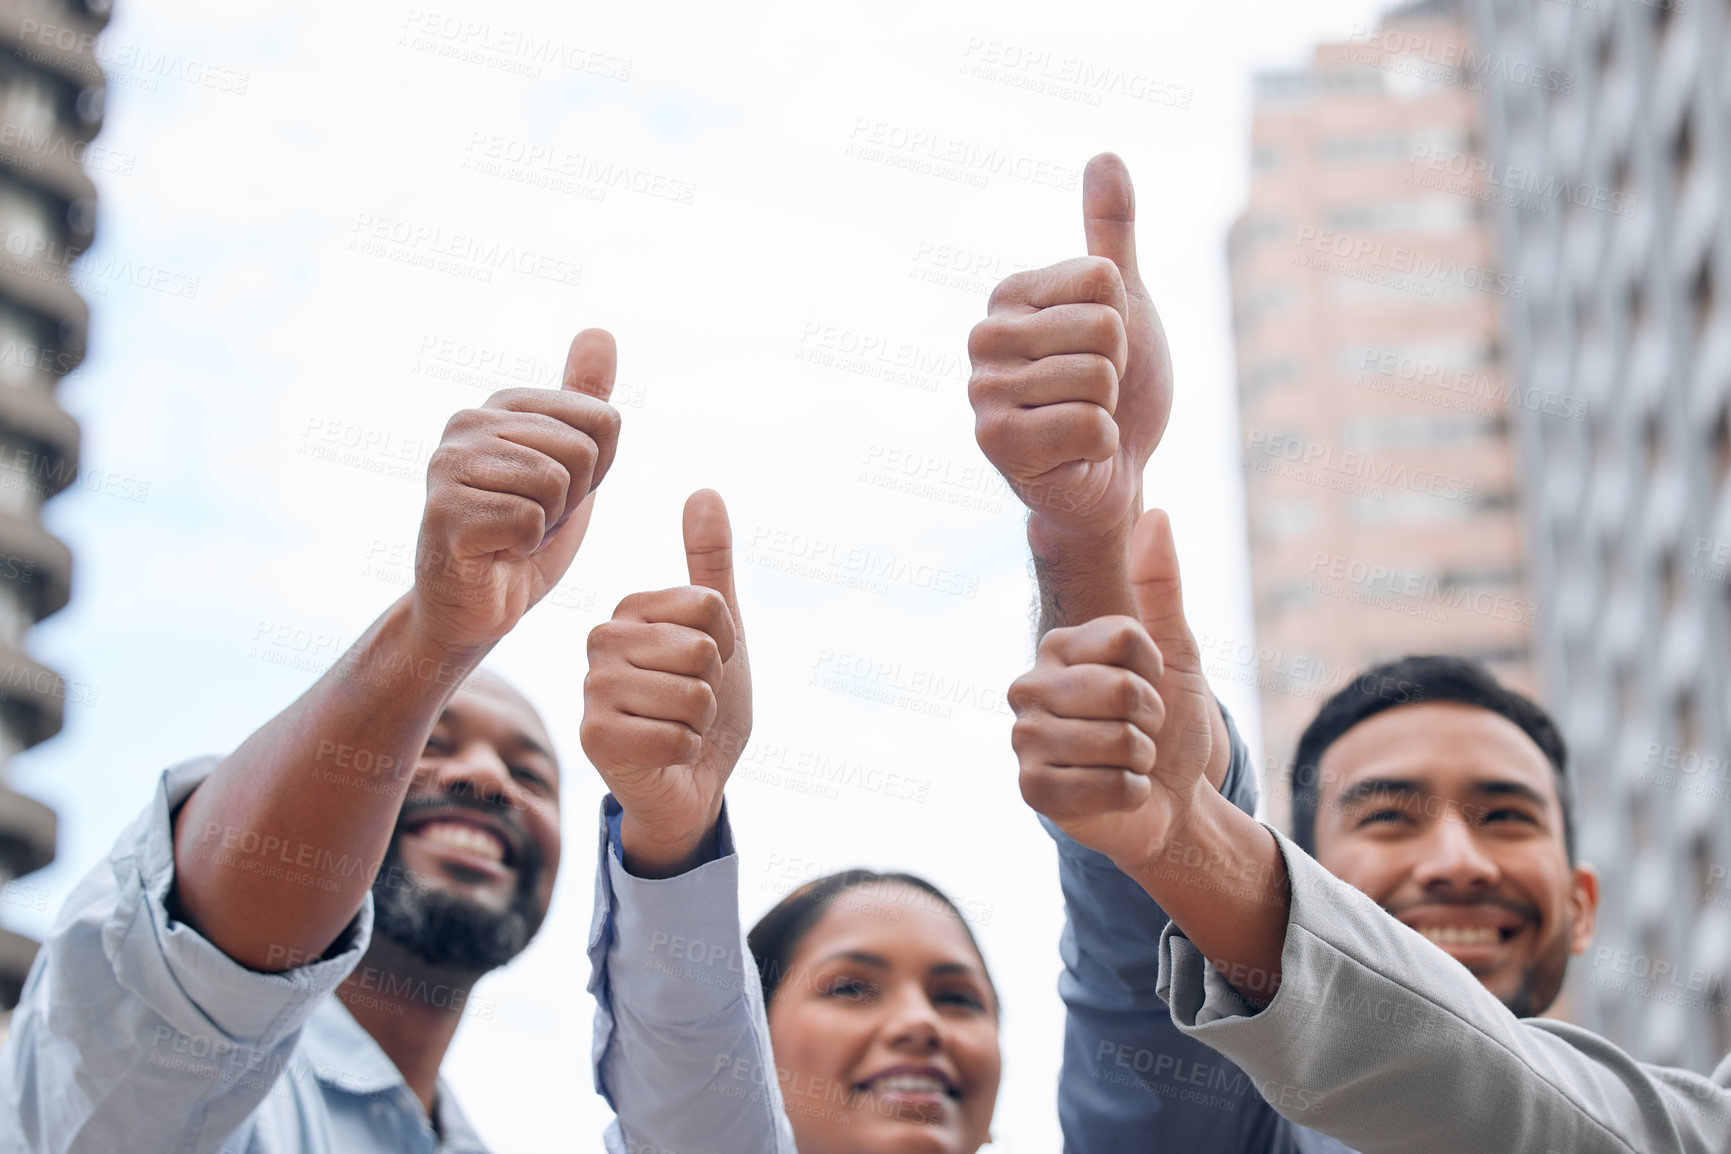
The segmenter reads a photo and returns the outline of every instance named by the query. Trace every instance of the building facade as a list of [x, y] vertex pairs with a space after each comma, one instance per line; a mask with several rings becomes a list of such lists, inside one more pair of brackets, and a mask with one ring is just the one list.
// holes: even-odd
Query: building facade
[[1243, 430], [1256, 642], [1212, 655], [1211, 675], [1256, 680], [1262, 707], [1270, 817], [1284, 822], [1289, 804], [1286, 773], [1298, 736], [1323, 701], [1369, 664], [1413, 653], [1454, 653], [1483, 660], [1513, 686], [1530, 689], [1528, 640], [1535, 609], [1527, 596], [1498, 327], [1499, 304], [1522, 286], [1496, 270], [1485, 220], [1482, 183], [1471, 165], [1479, 108], [1472, 89], [1386, 45], [1386, 31], [1461, 51], [1465, 22], [1453, 5], [1431, 3], [1398, 9], [1381, 28], [1357, 30], [1347, 42], [1319, 46], [1309, 67], [1257, 76], [1250, 199], [1229, 240], [1239, 398]]
[[1576, 1017], [1645, 1059], [1706, 1069], [1731, 1048], [1731, 771], [1731, 675], [1731, 291], [1731, 79], [1727, 6], [1678, 0], [1472, 0], [1475, 37], [1486, 49], [1470, 67], [1503, 78], [1483, 85], [1487, 177], [1507, 194], [1494, 208], [1506, 265], [1528, 290], [1505, 311], [1511, 365], [1529, 395], [1569, 402], [1585, 419], [1559, 419], [1542, 405], [1511, 414], [1529, 505], [1528, 556], [1540, 611], [1535, 650], [1540, 681], [1571, 745], [1580, 796], [1582, 857], [1599, 864], [1606, 883], [1595, 943], [1571, 984]]
[[[67, 604], [72, 562], [66, 546], [43, 530], [41, 504], [78, 479], [78, 429], [56, 402], [56, 386], [83, 359], [89, 311], [73, 284], [73, 261], [93, 241], [96, 191], [82, 167], [83, 152], [101, 124], [106, 86], [94, 50], [96, 36], [108, 19], [108, 0], [0, 0], [0, 343], [0, 764], [61, 729], [65, 691], [63, 680], [26, 655], [29, 626]], [[52, 810], [5, 788], [0, 780], [0, 923], [17, 906], [46, 907], [46, 896], [18, 879], [51, 861], [57, 825]], [[0, 1015], [12, 1006], [36, 950], [36, 942], [0, 927]]]

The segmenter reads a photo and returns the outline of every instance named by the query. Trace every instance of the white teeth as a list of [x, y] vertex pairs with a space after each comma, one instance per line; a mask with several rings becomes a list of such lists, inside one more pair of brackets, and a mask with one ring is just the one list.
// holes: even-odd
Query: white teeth
[[416, 831], [423, 839], [474, 854], [493, 861], [502, 861], [504, 857], [504, 845], [497, 836], [465, 823], [444, 821], [435, 821], [422, 826]]
[[1428, 939], [1441, 946], [1459, 946], [1463, 947], [1496, 945], [1500, 938], [1500, 934], [1496, 928], [1485, 926], [1428, 926], [1420, 928], [1420, 932]]
[[943, 1082], [934, 1077], [915, 1075], [893, 1075], [876, 1080], [871, 1088], [880, 1093], [895, 1093], [943, 1095], [947, 1092]]

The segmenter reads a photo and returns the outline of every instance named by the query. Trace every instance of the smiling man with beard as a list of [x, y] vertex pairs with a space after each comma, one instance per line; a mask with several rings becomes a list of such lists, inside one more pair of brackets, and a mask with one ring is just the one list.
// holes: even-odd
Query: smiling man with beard
[[430, 461], [414, 583], [310, 689], [225, 758], [190, 761], [163, 773], [152, 802], [68, 899], [28, 976], [0, 1060], [0, 1152], [40, 1154], [486, 1154], [438, 1073], [462, 1017], [489, 1009], [469, 995], [475, 981], [522, 951], [547, 915], [560, 856], [559, 770], [545, 726], [521, 694], [478, 668], [490, 651], [564, 575], [583, 540], [597, 487], [613, 460], [620, 418], [609, 404], [616, 354], [609, 334], [589, 329], [572, 341], [561, 389], [508, 389], [453, 417]]

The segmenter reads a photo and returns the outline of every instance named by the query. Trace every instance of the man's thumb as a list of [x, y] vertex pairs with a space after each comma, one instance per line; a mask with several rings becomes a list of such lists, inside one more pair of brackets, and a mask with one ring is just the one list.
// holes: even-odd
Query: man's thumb
[[683, 515], [683, 532], [690, 584], [714, 589], [722, 595], [738, 624], [740, 617], [734, 582], [731, 526], [725, 505], [719, 493], [711, 489], [703, 489], [692, 494], [686, 502]]
[[573, 340], [568, 352], [561, 384], [563, 390], [580, 392], [604, 401], [609, 400], [615, 383], [617, 356], [615, 339], [604, 329], [592, 328], [581, 331]]
[[1083, 210], [1087, 250], [1090, 255], [1107, 257], [1115, 263], [1126, 278], [1138, 277], [1134, 231], [1135, 213], [1134, 191], [1127, 168], [1119, 157], [1111, 153], [1103, 153], [1090, 160], [1083, 175]]
[[1179, 566], [1169, 518], [1164, 510], [1152, 509], [1141, 515], [1134, 530], [1129, 557], [1129, 574], [1138, 618], [1160, 649], [1169, 666], [1190, 664], [1185, 658], [1194, 655], [1195, 645], [1183, 609]]

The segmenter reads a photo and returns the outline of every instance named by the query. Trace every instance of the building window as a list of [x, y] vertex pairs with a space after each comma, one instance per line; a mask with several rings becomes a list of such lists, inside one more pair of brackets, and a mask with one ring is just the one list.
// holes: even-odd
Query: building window
[[1241, 336], [1249, 336], [1270, 316], [1286, 310], [1294, 303], [1295, 296], [1289, 285], [1272, 285], [1250, 294], [1239, 302], [1237, 313], [1237, 329]]
[[16, 388], [35, 387], [42, 378], [36, 366], [49, 351], [36, 348], [31, 329], [16, 312], [0, 309], [0, 385]]
[[1308, 580], [1280, 584], [1271, 590], [1265, 599], [1264, 612], [1268, 617], [1279, 617], [1295, 609], [1304, 608], [1315, 602], [1316, 592]]
[[1716, 488], [1723, 489], [1731, 472], [1731, 409], [1725, 402], [1721, 402], [1711, 428], [1709, 451], [1715, 466]]
[[57, 113], [54, 87], [48, 79], [37, 72], [21, 69], [7, 75], [4, 85], [4, 117], [7, 125], [14, 129], [27, 149], [45, 147], [46, 140], [56, 127]]
[[1321, 525], [1321, 515], [1315, 503], [1307, 500], [1271, 501], [1262, 511], [1258, 519], [1258, 526], [1264, 538], [1270, 540], [1282, 540], [1309, 535]]
[[58, 260], [65, 265], [64, 248], [51, 242], [56, 235], [55, 216], [42, 197], [9, 180], [0, 178], [0, 248], [11, 258], [41, 264]]
[[1711, 265], [1711, 253], [1703, 258], [1691, 285], [1689, 294], [1693, 312], [1695, 337], [1699, 340], [1712, 316], [1714, 303], [1714, 281]]
[[1345, 448], [1368, 452], [1426, 450], [1487, 442], [1505, 436], [1505, 423], [1499, 418], [1456, 415], [1440, 416], [1418, 415], [1399, 415], [1386, 417], [1363, 417], [1346, 420], [1341, 427], [1341, 440]]
[[1346, 231], [1406, 231], [1424, 233], [1448, 233], [1470, 226], [1475, 220], [1475, 201], [1462, 197], [1433, 197], [1414, 200], [1401, 200], [1344, 206], [1324, 213], [1324, 227]]
[[1242, 379], [1242, 394], [1245, 401], [1251, 401], [1272, 388], [1298, 380], [1301, 375], [1300, 365], [1294, 360], [1285, 358], [1260, 363], [1245, 373]]

